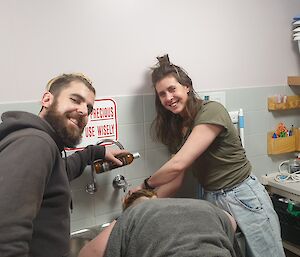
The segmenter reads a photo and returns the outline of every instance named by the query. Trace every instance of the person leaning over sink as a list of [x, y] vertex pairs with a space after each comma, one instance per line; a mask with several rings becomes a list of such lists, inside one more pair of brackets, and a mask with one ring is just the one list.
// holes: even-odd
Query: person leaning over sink
[[0, 126], [0, 205], [0, 257], [19, 257], [23, 256], [42, 257], [56, 257], [69, 256], [70, 238], [70, 216], [69, 209], [71, 202], [71, 197], [69, 181], [81, 175], [85, 167], [95, 159], [108, 159], [121, 166], [121, 162], [114, 156], [127, 151], [121, 150], [106, 150], [104, 146], [91, 145], [82, 150], [74, 153], [68, 157], [63, 158], [61, 153], [65, 147], [74, 148], [80, 141], [82, 132], [88, 121], [88, 116], [92, 111], [95, 98], [95, 90], [88, 78], [81, 74], [63, 74], [49, 81], [46, 92], [42, 96], [42, 107], [38, 116], [30, 113], [18, 111], [10, 111], [2, 114], [2, 122]]
[[247, 158], [240, 139], [227, 111], [220, 103], [212, 101], [204, 101], [197, 97], [192, 84], [192, 80], [182, 68], [170, 62], [168, 55], [158, 57], [159, 63], [152, 69], [152, 81], [156, 97], [155, 102], [157, 114], [152, 127], [155, 139], [166, 145], [173, 157], [169, 160], [141, 185], [130, 190], [134, 191], [142, 188], [157, 189], [158, 197], [169, 197], [180, 187], [186, 171], [193, 172], [204, 190], [203, 198], [211, 202], [230, 213], [235, 219], [246, 240], [247, 257], [259, 257], [264, 256], [281, 257], [285, 256], [282, 244], [279, 221], [268, 194], [265, 189], [251, 172], [251, 165]]
[[155, 192], [143, 189], [133, 193], [125, 199], [123, 206], [124, 211], [118, 219], [114, 221], [94, 239], [83, 247], [79, 254], [79, 257], [165, 257], [185, 257], [189, 256], [222, 257], [241, 257], [240, 250], [234, 233], [236, 228], [236, 224], [233, 218], [226, 212], [206, 201], [195, 199], [187, 199], [173, 198], [157, 199]]

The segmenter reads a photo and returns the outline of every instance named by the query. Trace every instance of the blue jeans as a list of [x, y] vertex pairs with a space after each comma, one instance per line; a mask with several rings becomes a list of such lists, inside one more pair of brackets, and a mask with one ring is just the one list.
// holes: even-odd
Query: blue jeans
[[270, 198], [267, 192], [254, 175], [250, 175], [247, 179], [240, 184], [228, 190], [211, 191], [204, 191], [203, 199], [204, 199], [229, 212], [234, 217], [246, 240], [246, 249], [247, 257], [284, 257], [285, 255], [280, 234], [280, 226], [278, 218]]

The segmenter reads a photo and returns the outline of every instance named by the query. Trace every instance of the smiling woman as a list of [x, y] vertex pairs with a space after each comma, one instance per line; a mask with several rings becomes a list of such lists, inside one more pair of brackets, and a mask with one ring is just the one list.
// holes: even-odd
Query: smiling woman
[[[247, 158], [240, 138], [225, 107], [220, 103], [212, 101], [204, 101], [198, 97], [194, 90], [191, 78], [182, 68], [170, 62], [168, 55], [157, 58], [159, 62], [152, 69], [152, 83], [156, 95], [155, 102], [157, 114], [151, 128], [153, 138], [167, 146], [172, 158], [163, 165], [139, 186], [131, 190], [134, 191], [143, 188], [156, 188], [159, 197], [170, 197], [179, 189], [187, 172], [192, 173], [204, 190], [203, 198], [231, 213], [237, 222], [246, 239], [248, 251], [247, 255], [252, 257], [269, 256], [283, 257], [284, 255], [280, 233], [280, 228], [277, 215], [273, 208], [268, 193], [251, 172], [251, 164]], [[262, 224], [254, 229], [253, 224]]]
[[159, 81], [156, 86], [156, 91], [162, 105], [168, 110], [175, 114], [178, 114], [183, 117], [188, 115], [185, 111], [185, 107], [188, 97], [189, 92], [190, 90], [188, 86], [183, 86], [172, 76], [166, 76], [166, 77]]

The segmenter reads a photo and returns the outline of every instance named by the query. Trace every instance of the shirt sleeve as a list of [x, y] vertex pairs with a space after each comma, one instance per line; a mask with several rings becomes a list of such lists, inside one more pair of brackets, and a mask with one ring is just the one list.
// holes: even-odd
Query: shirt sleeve
[[70, 181], [80, 176], [84, 170], [87, 165], [91, 165], [94, 160], [100, 159], [104, 159], [105, 155], [105, 150], [106, 150], [104, 146], [96, 145], [90, 145], [80, 151], [78, 151], [67, 157], [67, 169], [68, 177]]
[[224, 128], [228, 129], [228, 122], [232, 122], [229, 115], [227, 111], [223, 105], [217, 102], [212, 101], [210, 102], [204, 103], [202, 107], [196, 116], [194, 126], [201, 124], [211, 124], [223, 126]]

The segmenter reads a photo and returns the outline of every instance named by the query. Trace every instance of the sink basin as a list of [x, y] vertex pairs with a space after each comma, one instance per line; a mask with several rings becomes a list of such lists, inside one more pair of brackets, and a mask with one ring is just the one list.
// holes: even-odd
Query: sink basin
[[90, 241], [92, 240], [88, 238], [81, 238], [77, 237], [79, 238], [71, 238], [70, 245], [70, 257], [77, 257], [80, 251], [83, 247], [86, 244]]
[[70, 257], [78, 257], [78, 255], [83, 246], [86, 244], [98, 235], [104, 228], [110, 224], [111, 223], [107, 223], [100, 225], [72, 232], [71, 234], [70, 247]]

